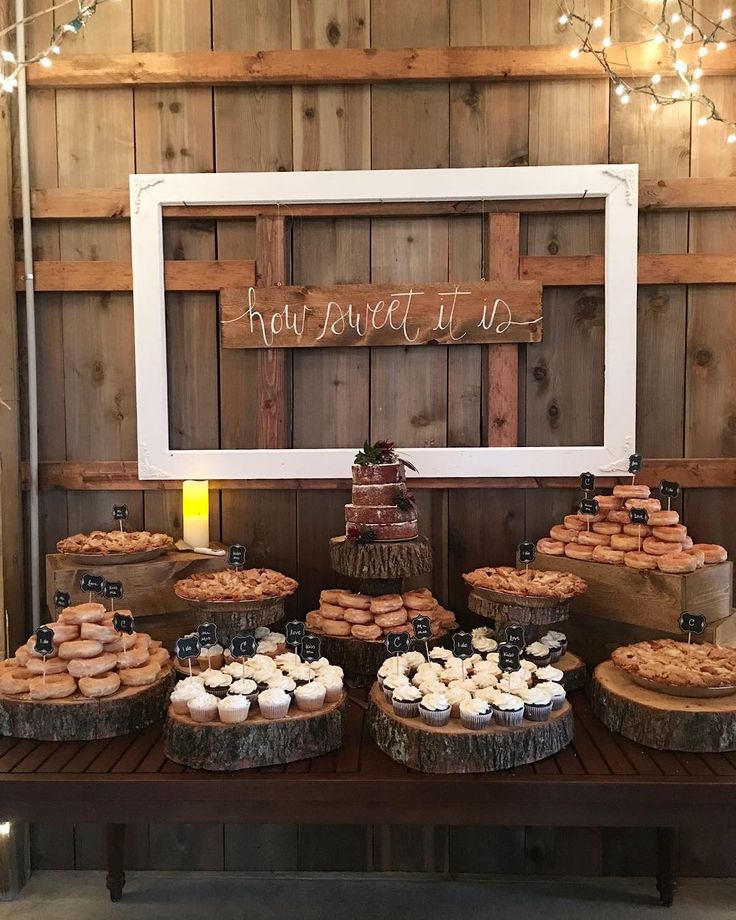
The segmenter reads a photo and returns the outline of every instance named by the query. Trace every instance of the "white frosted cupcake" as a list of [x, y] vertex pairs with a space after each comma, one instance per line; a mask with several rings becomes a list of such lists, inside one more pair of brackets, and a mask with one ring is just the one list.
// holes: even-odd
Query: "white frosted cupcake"
[[451, 707], [449, 701], [444, 693], [431, 693], [424, 696], [419, 705], [419, 711], [425, 723], [432, 726], [439, 727], [446, 725], [449, 721], [451, 714]]
[[526, 646], [524, 652], [524, 656], [527, 660], [531, 661], [539, 667], [544, 667], [550, 664], [551, 656], [549, 648], [538, 640]]
[[496, 687], [487, 687], [485, 688], [481, 688], [475, 691], [472, 697], [492, 704], [497, 696], [503, 693]]
[[418, 668], [411, 681], [416, 687], [425, 681], [431, 679], [436, 679], [443, 672], [443, 666], [438, 662], [426, 662]]
[[498, 688], [498, 678], [489, 672], [481, 672], [473, 675], [473, 680], [477, 689], [492, 688]]
[[526, 672], [520, 670], [515, 672], [505, 673], [498, 680], [498, 686], [501, 691], [508, 693], [515, 694], [524, 689], [528, 688], [531, 678]]
[[391, 702], [396, 715], [403, 718], [412, 718], [417, 716], [419, 712], [419, 703], [422, 698], [422, 694], [420, 690], [409, 683], [396, 688], [393, 693]]
[[283, 689], [286, 693], [293, 694], [296, 687], [295, 681], [289, 676], [278, 671], [266, 681], [268, 689], [276, 687]]
[[218, 698], [211, 694], [204, 692], [191, 698], [188, 702], [188, 710], [190, 718], [194, 721], [202, 723], [207, 723], [213, 721], [217, 717], [218, 707]]
[[260, 640], [265, 638], [269, 636], [271, 632], [270, 628], [265, 626], [259, 626], [254, 629], [254, 634], [256, 639]]
[[251, 670], [250, 666], [246, 663], [242, 663], [238, 661], [231, 661], [222, 668], [222, 672], [230, 676], [235, 680], [238, 680], [250, 676]]
[[197, 659], [201, 668], [206, 669], [221, 669], [224, 663], [224, 647], [218, 643], [212, 646], [208, 649], [203, 649], [201, 656]]
[[557, 642], [560, 646], [562, 655], [564, 655], [567, 649], [568, 641], [566, 634], [559, 631], [549, 630], [542, 639], [542, 643], [546, 639]]
[[242, 695], [229, 695], [218, 702], [218, 712], [220, 721], [226, 724], [236, 724], [245, 722], [248, 716], [250, 708], [250, 703], [247, 697]]
[[564, 678], [564, 673], [561, 669], [550, 666], [538, 668], [534, 675], [536, 680], [539, 682], [547, 682], [551, 681], [560, 683]]
[[473, 692], [479, 688], [472, 678], [462, 678], [457, 680], [451, 681], [448, 687], [454, 689], [463, 689], [468, 691], [472, 696]]
[[521, 725], [523, 721], [525, 709], [524, 701], [518, 696], [514, 694], [501, 692], [496, 694], [492, 702], [493, 714], [495, 721], [500, 725], [512, 727]]
[[534, 689], [542, 689], [550, 695], [552, 703], [552, 711], [557, 711], [563, 707], [566, 697], [566, 693], [564, 687], [559, 683], [552, 681], [538, 683]]
[[308, 712], [313, 712], [322, 708], [324, 704], [326, 695], [326, 687], [316, 680], [303, 685], [298, 685], [295, 690], [295, 701], [298, 709]]
[[298, 666], [302, 663], [298, 654], [291, 652], [286, 652], [276, 656], [274, 660], [277, 666], [283, 670], [288, 672], [289, 669]]
[[320, 675], [318, 680], [325, 688], [326, 693], [324, 701], [328, 703], [337, 701], [342, 696], [343, 690], [343, 681], [342, 677], [332, 672], [326, 668]]
[[423, 696], [429, 693], [444, 693], [447, 689], [446, 685], [436, 678], [434, 679], [426, 680], [417, 687]]
[[493, 712], [491, 706], [487, 701], [475, 698], [471, 698], [460, 703], [459, 710], [461, 723], [466, 728], [472, 730], [481, 730], [487, 727], [490, 723], [493, 717]]
[[189, 701], [199, 695], [203, 695], [205, 692], [202, 682], [197, 682], [187, 685], [182, 682], [174, 688], [171, 694], [170, 699], [173, 711], [178, 714], [187, 714]]
[[440, 662], [444, 662], [455, 657], [451, 651], [442, 647], [436, 647], [431, 649], [429, 655], [430, 661]]
[[283, 689], [277, 688], [271, 688], [263, 691], [258, 694], [258, 702], [260, 711], [264, 718], [271, 720], [275, 720], [283, 718], [287, 716], [291, 701], [291, 697]]
[[383, 691], [387, 701], [390, 703], [392, 700], [392, 696], [393, 692], [397, 687], [409, 684], [409, 677], [404, 673], [397, 674], [393, 673], [384, 678], [383, 685]]
[[520, 698], [523, 700], [525, 708], [525, 716], [528, 720], [540, 722], [548, 719], [552, 709], [552, 702], [550, 694], [537, 686], [533, 688], [529, 688], [519, 693]]
[[495, 652], [498, 647], [497, 641], [489, 637], [473, 637], [472, 642], [472, 646], [475, 652], [482, 654], [486, 654], [490, 652]]
[[424, 656], [420, 651], [411, 651], [401, 656], [402, 662], [407, 668], [409, 670], [416, 670], [427, 661]]
[[203, 676], [203, 681], [206, 691], [221, 699], [226, 696], [229, 688], [233, 681], [232, 676], [221, 671], [215, 670], [208, 670]]
[[467, 689], [458, 686], [446, 688], [445, 695], [451, 707], [451, 717], [456, 719], [460, 718], [461, 712], [461, 704], [465, 701], [472, 699], [472, 693]]
[[539, 640], [550, 649], [551, 664], [555, 664], [562, 656], [562, 645], [555, 639], [545, 635]]
[[485, 626], [480, 627], [476, 627], [472, 629], [471, 634], [473, 640], [480, 638], [486, 638], [484, 637], [492, 638], [494, 634], [493, 628]]
[[234, 681], [228, 689], [228, 696], [241, 695], [248, 699], [250, 705], [254, 706], [257, 701], [258, 692], [256, 682], [248, 678], [244, 678], [239, 680]]

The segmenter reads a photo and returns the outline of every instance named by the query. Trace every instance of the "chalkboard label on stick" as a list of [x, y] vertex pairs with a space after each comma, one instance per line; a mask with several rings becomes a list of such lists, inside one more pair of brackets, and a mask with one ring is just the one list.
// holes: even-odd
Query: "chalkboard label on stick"
[[582, 499], [579, 504], [579, 513], [583, 515], [598, 515], [600, 508], [598, 501], [594, 499]]
[[201, 653], [201, 647], [199, 637], [195, 634], [178, 638], [175, 643], [175, 654], [178, 659], [182, 661], [200, 657]]
[[217, 627], [215, 623], [205, 623], [199, 625], [197, 628], [197, 632], [200, 642], [202, 648], [207, 649], [211, 648], [218, 643]]
[[134, 619], [132, 615], [119, 613], [115, 613], [113, 617], [113, 627], [118, 633], [132, 635], [134, 631]]
[[633, 524], [647, 525], [648, 521], [648, 511], [644, 508], [632, 508], [629, 513], [631, 522]]
[[505, 634], [506, 643], [512, 644], [516, 646], [520, 649], [523, 649], [526, 645], [525, 632], [523, 626], [511, 625], [506, 627]]
[[316, 661], [321, 657], [321, 641], [319, 637], [309, 634], [305, 634], [301, 643], [299, 653], [302, 661], [309, 663]]
[[454, 655], [462, 660], [469, 658], [473, 655], [472, 640], [472, 636], [469, 632], [460, 631], [453, 634], [452, 638]]
[[706, 624], [706, 620], [705, 616], [687, 612], [683, 612], [679, 619], [679, 624], [682, 631], [691, 634], [702, 634], [705, 630]]
[[285, 640], [288, 645], [295, 647], [300, 645], [304, 637], [306, 630], [306, 626], [304, 622], [300, 621], [291, 621], [286, 624], [285, 631]]
[[498, 665], [501, 670], [507, 673], [518, 671], [520, 667], [520, 654], [521, 650], [518, 645], [510, 642], [503, 642], [498, 647]]
[[118, 505], [116, 503], [113, 507], [113, 519], [119, 521], [123, 520], [127, 520], [129, 516], [129, 510], [127, 504], [122, 504]]
[[103, 591], [104, 597], [108, 599], [122, 599], [124, 592], [123, 585], [121, 581], [111, 582], [107, 581], [104, 586]]
[[526, 564], [533, 562], [536, 555], [536, 549], [535, 545], [532, 541], [526, 540], [519, 543], [517, 549], [519, 561]]
[[629, 458], [629, 465], [628, 467], [629, 473], [633, 474], [637, 473], [641, 471], [643, 459], [641, 454], [633, 453]]
[[228, 547], [227, 562], [228, 565], [234, 568], [241, 568], [245, 565], [246, 557], [246, 547], [241, 544], [234, 544]]
[[52, 629], [48, 626], [42, 625], [35, 632], [34, 652], [39, 655], [46, 656], [54, 653], [54, 646], [53, 642], [54, 634]]
[[659, 490], [661, 494], [669, 498], [675, 497], [679, 494], [680, 488], [679, 483], [674, 481], [662, 480], [659, 487]]
[[585, 472], [580, 475], [580, 487], [583, 492], [593, 491], [595, 484], [595, 476], [590, 472]]
[[398, 633], [390, 632], [386, 634], [384, 642], [389, 655], [406, 654], [410, 649], [410, 641], [409, 634], [405, 632]]
[[105, 580], [102, 576], [89, 573], [83, 573], [80, 579], [80, 588], [82, 592], [101, 595], [104, 591], [105, 585]]
[[415, 639], [422, 641], [429, 641], [432, 637], [432, 625], [429, 617], [421, 615], [415, 618], [412, 622]]
[[55, 608], [60, 609], [64, 609], [70, 606], [71, 600], [70, 595], [66, 592], [57, 590], [54, 595], [53, 600]]
[[250, 658], [255, 656], [257, 649], [257, 640], [253, 634], [241, 634], [234, 636], [231, 640], [230, 647], [233, 657], [237, 659]]

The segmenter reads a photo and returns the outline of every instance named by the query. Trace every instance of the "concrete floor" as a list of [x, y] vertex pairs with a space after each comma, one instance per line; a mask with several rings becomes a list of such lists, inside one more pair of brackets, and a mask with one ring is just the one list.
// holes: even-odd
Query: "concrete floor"
[[660, 908], [651, 879], [483, 880], [454, 880], [393, 876], [352, 876], [316, 875], [281, 878], [237, 874], [130, 872], [123, 901], [115, 904], [109, 902], [102, 872], [63, 872], [43, 871], [35, 874], [20, 896], [13, 904], [0, 904], [0, 918], [11, 920], [108, 920], [126, 918], [142, 920], [262, 920], [376, 920], [394, 915], [404, 920], [422, 920], [434, 916], [477, 918], [567, 920], [634, 920], [660, 917], [667, 920], [733, 920], [736, 916], [736, 880], [683, 880], [673, 909]]

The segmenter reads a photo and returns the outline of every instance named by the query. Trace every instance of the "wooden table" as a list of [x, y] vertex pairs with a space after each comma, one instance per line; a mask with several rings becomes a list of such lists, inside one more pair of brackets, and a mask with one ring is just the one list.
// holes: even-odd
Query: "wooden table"
[[[0, 820], [100, 823], [101, 815], [108, 823], [108, 886], [112, 900], [120, 900], [124, 883], [123, 858], [125, 823], [178, 822], [182, 814], [176, 805], [186, 798], [188, 823], [223, 821], [251, 823], [517, 825], [658, 827], [658, 886], [663, 904], [671, 904], [675, 891], [677, 828], [689, 826], [731, 827], [736, 824], [736, 754], [676, 754], [644, 748], [608, 731], [594, 716], [581, 690], [571, 696], [576, 718], [574, 743], [559, 754], [535, 764], [493, 774], [440, 776], [413, 773], [383, 755], [370, 740], [365, 722], [365, 691], [353, 691], [348, 707], [347, 735], [342, 747], [329, 755], [284, 766], [229, 773], [210, 773], [188, 769], [165, 759], [159, 723], [137, 733], [105, 741], [56, 743], [0, 738]], [[47, 809], [49, 783], [54, 785], [57, 798], [53, 819]]]

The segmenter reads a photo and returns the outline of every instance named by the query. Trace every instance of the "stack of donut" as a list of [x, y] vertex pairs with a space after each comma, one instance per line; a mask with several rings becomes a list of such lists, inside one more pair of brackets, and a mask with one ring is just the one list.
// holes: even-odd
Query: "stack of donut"
[[[121, 636], [112, 626], [112, 613], [99, 603], [85, 603], [64, 609], [56, 622], [46, 624], [54, 633], [54, 652], [44, 658], [34, 650], [35, 635], [17, 649], [14, 656], [0, 663], [0, 693], [11, 695], [28, 695], [30, 699], [39, 701], [66, 698], [78, 694], [87, 698], [100, 698], [112, 695], [122, 687], [141, 687], [154, 683], [170, 657], [160, 642], [143, 633]], [[121, 610], [117, 613], [130, 614], [130, 611]]]
[[[537, 550], [540, 554], [567, 557], [580, 560], [627, 566], [639, 570], [657, 570], [671, 574], [687, 574], [705, 565], [725, 562], [728, 554], [722, 546], [714, 544], [694, 543], [680, 519], [677, 510], [662, 510], [660, 500], [651, 497], [648, 485], [615, 485], [612, 495], [596, 495], [600, 513], [595, 515], [571, 514], [566, 516], [563, 523], [552, 527], [549, 536], [538, 541]], [[647, 525], [631, 523], [630, 511], [636, 508], [644, 508], [649, 516]]]
[[447, 630], [457, 625], [454, 614], [442, 608], [427, 588], [421, 588], [402, 594], [392, 594], [373, 597], [340, 589], [326, 589], [320, 593], [320, 608], [306, 615], [306, 624], [311, 630], [333, 636], [354, 638], [371, 641], [381, 640], [389, 632], [406, 632], [413, 635], [412, 621], [419, 616], [427, 616], [431, 619], [433, 636], [440, 636]]

